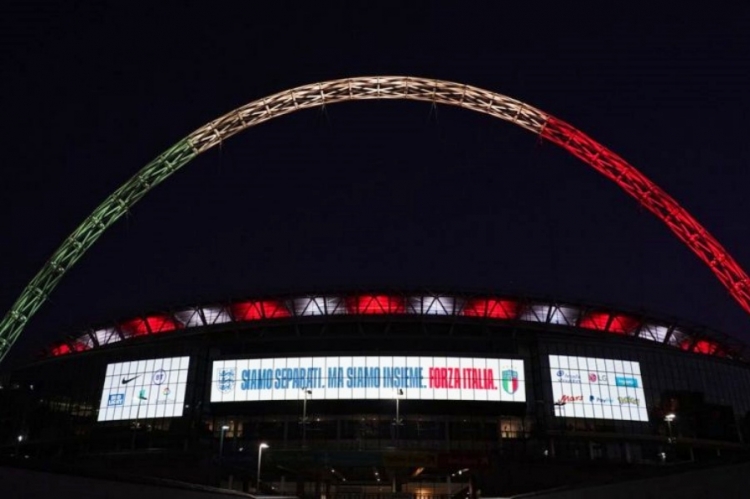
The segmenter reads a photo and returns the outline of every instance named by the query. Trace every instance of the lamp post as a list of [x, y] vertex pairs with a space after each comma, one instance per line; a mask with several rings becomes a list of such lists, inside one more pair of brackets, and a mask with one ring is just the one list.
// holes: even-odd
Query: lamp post
[[20, 454], [20, 446], [24, 439], [24, 436], [21, 434], [20, 433], [17, 437], [16, 450], [15, 455], [16, 453], [16, 458], [18, 458]]
[[260, 493], [261, 471], [261, 467], [262, 453], [263, 449], [269, 448], [269, 445], [265, 443], [260, 443], [259, 446], [258, 453], [257, 476], [256, 494]]
[[676, 419], [676, 415], [673, 413], [669, 413], [664, 416], [664, 421], [667, 422], [668, 428], [669, 437], [668, 438], [668, 443], [673, 443], [672, 422]]
[[[563, 407], [566, 406], [566, 402], [561, 400], [553, 403], [555, 416], [565, 417], [565, 413]], [[564, 430], [565, 426], [565, 425], [562, 419], [561, 420], [561, 426]], [[556, 408], [560, 408], [559, 410]]]
[[308, 396], [312, 395], [312, 389], [304, 389], [303, 406], [303, 413], [301, 422], [302, 426], [302, 449], [306, 448], [306, 429], [308, 424], [307, 411], [307, 406]]
[[399, 426], [403, 424], [403, 420], [400, 416], [400, 397], [404, 395], [404, 391], [402, 389], [398, 389], [395, 393], [396, 405], [396, 416], [393, 424], [397, 426]]
[[[560, 426], [559, 431], [561, 440], [564, 440], [565, 436], [566, 424], [566, 420], [562, 418], [565, 417], [565, 412], [563, 408], [566, 406], [566, 401], [562, 400], [553, 403], [554, 410], [554, 415], [559, 417]], [[550, 440], [553, 451], [552, 452], [553, 458], [555, 455], [554, 444], [555, 440], [551, 436]]]
[[220, 433], [220, 443], [219, 456], [220, 462], [223, 458], [224, 436], [226, 431], [229, 430], [229, 426], [225, 425], [224, 424], [221, 428]]
[[131, 449], [134, 450], [136, 445], [136, 433], [139, 427], [139, 421], [141, 404], [143, 400], [148, 400], [147, 392], [145, 388], [141, 388], [138, 393], [137, 397], [138, 403], [135, 422], [133, 426], [133, 430], [131, 440]]

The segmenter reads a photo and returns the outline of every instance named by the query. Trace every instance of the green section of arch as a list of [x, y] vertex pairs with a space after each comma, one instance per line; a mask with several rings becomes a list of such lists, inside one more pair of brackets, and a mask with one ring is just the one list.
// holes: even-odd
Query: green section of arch
[[69, 268], [73, 266], [107, 229], [126, 213], [139, 200], [152, 188], [160, 183], [195, 157], [197, 153], [186, 137], [148, 164], [126, 182], [97, 207], [54, 253], [26, 287], [0, 323], [0, 363], [20, 335], [29, 319], [35, 314]]

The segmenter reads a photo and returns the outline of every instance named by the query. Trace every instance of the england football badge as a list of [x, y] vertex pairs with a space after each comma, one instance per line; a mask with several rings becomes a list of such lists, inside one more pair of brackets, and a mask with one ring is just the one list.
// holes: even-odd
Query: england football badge
[[219, 368], [217, 378], [218, 387], [221, 392], [230, 392], [234, 389], [236, 374], [235, 368]]
[[518, 390], [519, 384], [518, 372], [512, 369], [502, 370], [502, 386], [505, 392], [512, 395]]

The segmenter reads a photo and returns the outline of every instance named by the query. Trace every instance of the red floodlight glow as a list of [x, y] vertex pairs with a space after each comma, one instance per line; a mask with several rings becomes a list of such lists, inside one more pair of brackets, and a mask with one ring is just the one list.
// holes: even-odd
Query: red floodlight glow
[[183, 328], [182, 324], [167, 316], [148, 316], [145, 320], [152, 334], [155, 334], [167, 332]]
[[70, 354], [72, 352], [70, 348], [67, 344], [61, 344], [54, 347], [52, 347], [50, 351], [52, 356], [58, 356]]
[[252, 321], [257, 320], [290, 317], [291, 314], [282, 302], [274, 300], [260, 300], [254, 301], [239, 302], [231, 305], [232, 313], [236, 321]]
[[347, 299], [347, 309], [350, 314], [372, 315], [387, 314], [401, 314], [406, 312], [405, 299], [397, 296], [381, 295], [362, 295]]
[[592, 329], [602, 331], [606, 330], [607, 325], [609, 318], [609, 313], [596, 312], [589, 314], [581, 320], [580, 325], [581, 328]]
[[519, 307], [517, 302], [509, 300], [489, 299], [481, 298], [483, 299], [470, 299], [463, 308], [462, 315], [472, 317], [484, 317], [498, 319], [515, 319], [518, 313]]
[[90, 347], [83, 343], [77, 341], [72, 344], [72, 349], [70, 344], [62, 343], [52, 348], [50, 352], [52, 356], [58, 356], [70, 354], [76, 352], [82, 352], [90, 349]]
[[709, 355], [717, 355], [719, 352], [719, 345], [713, 342], [705, 340], [698, 340], [693, 343], [692, 344], [692, 340], [687, 340], [682, 343], [680, 347], [684, 350], [688, 350], [697, 353]]
[[138, 318], [130, 320], [120, 324], [120, 329], [128, 336], [141, 336], [149, 334], [157, 334], [176, 330], [183, 328], [182, 324], [176, 321], [168, 315], [154, 315], [143, 318]]
[[146, 322], [142, 319], [138, 318], [137, 319], [133, 319], [120, 324], [120, 328], [124, 333], [126, 337], [138, 336], [147, 335], [149, 332]]
[[637, 319], [626, 315], [612, 314], [605, 312], [591, 312], [582, 319], [580, 325], [581, 328], [590, 329], [601, 331], [607, 331], [618, 334], [628, 334], [635, 330], [639, 323]]
[[632, 317], [623, 315], [614, 315], [611, 322], [609, 330], [610, 332], [626, 334], [632, 333], [639, 325], [640, 321]]

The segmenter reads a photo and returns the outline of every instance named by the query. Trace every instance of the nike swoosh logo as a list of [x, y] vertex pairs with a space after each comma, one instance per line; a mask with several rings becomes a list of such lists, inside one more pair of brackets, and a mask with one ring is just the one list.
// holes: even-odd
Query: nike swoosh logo
[[122, 378], [122, 384], [127, 384], [131, 382], [140, 376], [141, 375], [137, 375], [129, 379]]

